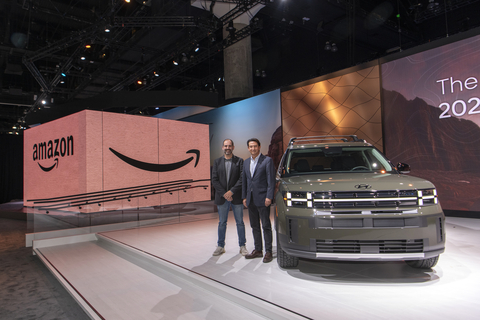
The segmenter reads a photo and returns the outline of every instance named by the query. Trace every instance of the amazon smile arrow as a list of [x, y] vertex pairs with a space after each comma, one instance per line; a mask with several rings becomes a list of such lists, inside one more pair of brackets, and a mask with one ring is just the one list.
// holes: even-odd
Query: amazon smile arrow
[[56, 158], [54, 159], [55, 163], [50, 167], [44, 167], [38, 163], [39, 166], [43, 171], [48, 172], [52, 170], [53, 168], [57, 166], [58, 168], [58, 158]]
[[[178, 162], [167, 164], [161, 164], [149, 163], [137, 160], [124, 155], [113, 149], [109, 148], [110, 151], [123, 161], [130, 165], [142, 170], [150, 171], [155, 172], [166, 172], [175, 170], [180, 168], [186, 165], [191, 162], [194, 158], [194, 156], [190, 157], [187, 159]], [[200, 151], [196, 149], [191, 149], [185, 153], [192, 153], [196, 155], [195, 167], [197, 166], [200, 156]]]

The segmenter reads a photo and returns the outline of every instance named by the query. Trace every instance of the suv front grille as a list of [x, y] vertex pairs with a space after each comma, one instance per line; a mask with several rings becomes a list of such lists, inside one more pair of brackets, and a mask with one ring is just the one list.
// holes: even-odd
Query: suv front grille
[[436, 190], [401, 190], [379, 191], [338, 192], [286, 192], [284, 198], [288, 207], [320, 209], [352, 209], [357, 208], [361, 209], [382, 208], [394, 208], [433, 205], [438, 203], [437, 200]]
[[391, 254], [400, 253], [423, 253], [423, 239], [416, 239], [414, 240], [316, 240], [316, 253], [342, 253], [346, 254], [351, 253], [375, 253], [384, 254], [393, 253]]

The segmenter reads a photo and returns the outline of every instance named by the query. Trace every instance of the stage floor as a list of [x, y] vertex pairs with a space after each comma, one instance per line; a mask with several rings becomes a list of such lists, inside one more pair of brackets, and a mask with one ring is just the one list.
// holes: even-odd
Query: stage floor
[[[275, 259], [266, 265], [261, 259], [247, 260], [239, 254], [235, 224], [232, 217], [228, 222], [225, 254], [213, 258], [217, 235], [217, 220], [213, 219], [169, 225], [144, 227], [126, 230], [103, 232], [99, 235], [141, 251], [147, 254], [228, 286], [306, 317], [314, 319], [458, 319], [478, 319], [480, 315], [480, 305], [477, 300], [480, 294], [480, 219], [446, 217], [447, 246], [438, 263], [432, 270], [423, 271], [411, 268], [403, 262], [342, 262], [301, 260], [298, 269], [287, 270], [279, 268]], [[201, 304], [189, 295], [187, 305], [195, 306], [196, 310], [172, 311], [171, 306], [185, 303], [186, 289], [153, 294], [142, 292], [141, 288], [133, 287], [139, 294], [146, 295], [149, 299], [139, 299], [133, 310], [125, 311], [134, 316], [137, 310], [145, 310], [152, 318], [173, 319], [223, 319], [228, 314], [226, 318], [237, 319], [245, 318], [245, 314], [233, 309], [222, 315], [218, 311], [220, 302], [216, 301], [208, 306], [208, 295], [201, 297]], [[253, 239], [247, 218], [245, 219], [247, 234], [247, 250], [253, 250]], [[103, 295], [119, 296], [117, 288], [103, 288]], [[96, 259], [94, 255], [82, 259]], [[157, 286], [155, 290], [163, 291]], [[48, 253], [46, 247], [43, 252]]]

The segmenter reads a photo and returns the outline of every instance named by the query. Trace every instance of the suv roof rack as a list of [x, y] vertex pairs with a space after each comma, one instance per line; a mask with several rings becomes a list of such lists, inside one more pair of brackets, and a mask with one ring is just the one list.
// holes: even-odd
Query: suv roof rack
[[305, 143], [306, 141], [313, 142], [337, 141], [339, 141], [348, 142], [350, 138], [351, 140], [349, 141], [358, 142], [365, 142], [365, 140], [361, 139], [360, 139], [355, 135], [326, 135], [322, 136], [313, 136], [295, 137], [291, 138], [288, 144], [289, 147], [295, 143]]

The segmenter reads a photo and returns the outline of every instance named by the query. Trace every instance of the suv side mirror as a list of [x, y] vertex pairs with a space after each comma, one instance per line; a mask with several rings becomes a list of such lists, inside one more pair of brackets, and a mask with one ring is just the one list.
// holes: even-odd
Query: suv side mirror
[[396, 166], [397, 170], [401, 173], [410, 173], [410, 166], [408, 164], [399, 162]]

